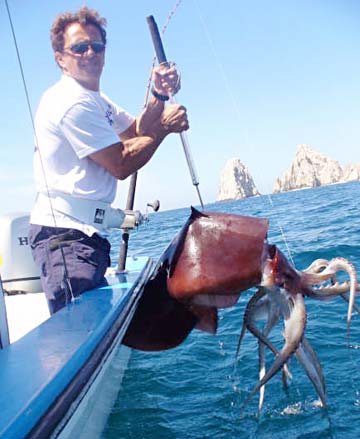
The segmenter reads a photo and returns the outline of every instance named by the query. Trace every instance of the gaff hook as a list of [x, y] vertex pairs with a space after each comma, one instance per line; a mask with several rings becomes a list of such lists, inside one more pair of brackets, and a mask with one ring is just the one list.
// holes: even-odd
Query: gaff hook
[[[159, 64], [163, 63], [167, 63], [167, 61], [160, 34], [156, 23], [152, 15], [147, 17], [147, 21], [151, 35], [155, 51]], [[181, 132], [180, 135], [181, 140], [187, 163], [193, 184], [196, 188], [201, 207], [204, 208], [202, 199], [199, 188], [199, 183], [193, 160], [191, 154], [189, 145], [186, 134], [185, 132]], [[175, 104], [175, 100], [173, 96], [170, 96], [170, 101]]]

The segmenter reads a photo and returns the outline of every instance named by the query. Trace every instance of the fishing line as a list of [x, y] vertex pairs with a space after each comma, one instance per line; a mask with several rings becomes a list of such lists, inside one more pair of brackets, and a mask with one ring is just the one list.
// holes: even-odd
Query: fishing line
[[[286, 235], [281, 224], [277, 219], [277, 217], [275, 217], [276, 222], [279, 229], [284, 243], [290, 260], [294, 267], [295, 265], [294, 261], [293, 259], [291, 250], [287, 240]], [[267, 194], [268, 201], [272, 208], [276, 212], [271, 195], [272, 194]]]
[[[162, 41], [162, 37], [168, 25], [170, 20], [174, 15], [178, 7], [182, 3], [179, 1], [170, 13], [163, 29], [162, 34], [159, 32], [158, 27], [152, 15], [147, 17], [147, 21], [152, 39], [155, 50], [155, 55], [150, 72], [150, 76], [147, 87], [145, 99], [145, 107], [147, 104], [150, 84], [151, 82], [152, 70], [154, 67], [156, 58], [158, 61], [159, 65], [163, 64], [167, 66], [176, 65], [167, 61]], [[194, 186], [197, 192], [201, 208], [204, 209], [204, 205], [199, 188], [199, 182], [192, 157], [188, 140], [186, 133], [182, 131], [179, 133], [188, 168]], [[174, 95], [169, 92], [170, 103], [175, 104], [176, 102]], [[180, 80], [180, 76], [177, 85], [178, 87]]]
[[[117, 271], [120, 272], [124, 271], [126, 266], [126, 261], [128, 249], [129, 234], [128, 230], [123, 230], [122, 239], [118, 261]], [[135, 194], [136, 189], [137, 179], [138, 172], [136, 170], [130, 177], [126, 207], [127, 210], [133, 210], [134, 206]], [[153, 58], [148, 77], [144, 100], [142, 110], [145, 110], [148, 104], [150, 88], [151, 87], [152, 75], [156, 60], [156, 54]], [[179, 0], [174, 6], [168, 15], [162, 30], [162, 35], [164, 34], [168, 26], [170, 21], [175, 14], [179, 6], [182, 2], [182, 0]]]
[[[241, 123], [241, 115], [240, 110], [232, 92], [232, 88], [229, 81], [224, 68], [219, 58], [212, 38], [208, 27], [199, 6], [197, 0], [192, 0], [197, 10], [202, 26], [216, 64], [221, 75], [226, 90], [234, 109], [234, 111], [240, 123]], [[286, 234], [281, 224], [276, 218], [277, 225], [280, 231], [282, 239], [285, 245], [288, 256], [293, 265], [295, 266], [290, 246], [286, 237]], [[332, 427], [333, 423], [329, 411], [325, 407], [324, 411], [329, 425], [328, 430], [330, 431], [331, 437], [333, 437], [332, 432], [333, 428]], [[272, 209], [276, 212], [271, 193], [266, 196]], [[297, 384], [293, 381], [292, 385], [295, 393], [300, 394], [300, 392]], [[358, 396], [359, 392], [354, 385], [354, 380], [352, 380], [353, 389], [355, 390], [355, 395]], [[351, 361], [355, 365], [355, 361], [353, 358], [353, 352], [350, 352]], [[245, 135], [245, 140], [248, 145], [247, 137]], [[303, 410], [306, 410], [305, 405]]]
[[[194, 5], [197, 9], [202, 26], [204, 32], [206, 37], [216, 64], [221, 75], [224, 85], [233, 107], [236, 116], [240, 124], [242, 123], [241, 113], [237, 102], [232, 91], [232, 88], [229, 81], [222, 63], [221, 62], [217, 53], [214, 42], [211, 36], [209, 29], [198, 4], [197, 0], [193, 0]], [[290, 247], [284, 230], [282, 226], [275, 215], [276, 221], [278, 227], [288, 255], [288, 257], [292, 264], [295, 266]], [[267, 198], [272, 210], [276, 212], [274, 204], [272, 198], [268, 193]], [[297, 383], [293, 381], [292, 387], [295, 393], [299, 395], [300, 393]], [[248, 145], [248, 139], [245, 135], [245, 141]], [[328, 415], [328, 421], [331, 426], [331, 420]]]
[[[57, 224], [51, 199], [47, 176], [44, 166], [35, 126], [32, 107], [31, 104], [27, 84], [21, 59], [20, 51], [17, 42], [16, 34], [7, 0], [5, 0], [5, 4], [10, 25], [12, 35], [17, 57], [17, 59], [20, 71], [28, 109], [28, 111], [31, 121], [36, 147], [38, 151], [44, 182], [45, 188], [48, 196], [50, 207], [51, 213], [54, 223], [54, 227], [58, 230]], [[61, 243], [59, 243], [59, 248], [61, 252], [61, 255], [64, 266], [64, 275], [62, 281], [62, 286], [71, 297], [72, 302], [75, 298], [72, 289], [68, 274], [64, 251]], [[66, 294], [66, 302], [68, 299], [68, 294]]]
[[[242, 123], [241, 113], [237, 102], [232, 91], [232, 88], [224, 68], [218, 56], [216, 48], [208, 27], [206, 22], [201, 11], [197, 0], [193, 0], [194, 5], [197, 9], [204, 33], [206, 37], [213, 56], [216, 64], [221, 75], [223, 83], [225, 84], [225, 88], [235, 111], [235, 113], [240, 124]], [[295, 266], [290, 247], [286, 238], [285, 231], [277, 219], [276, 221], [277, 225], [280, 231], [281, 236], [285, 246], [289, 258], [293, 265]], [[270, 205], [272, 209], [276, 211], [270, 193], [267, 196]], [[249, 144], [248, 138], [246, 134], [245, 137], [245, 144]]]

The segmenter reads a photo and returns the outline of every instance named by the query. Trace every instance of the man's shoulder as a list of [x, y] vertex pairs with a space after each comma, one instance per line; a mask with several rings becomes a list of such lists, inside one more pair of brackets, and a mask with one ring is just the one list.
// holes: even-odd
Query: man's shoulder
[[85, 89], [77, 85], [75, 81], [63, 76], [60, 80], [46, 90], [41, 99], [38, 109], [38, 113], [45, 115], [48, 117], [57, 119], [59, 121], [69, 109], [78, 104], [82, 104], [86, 103], [91, 106], [92, 100], [90, 93], [87, 93]]
[[65, 76], [62, 76], [61, 79], [54, 84], [45, 91], [42, 97], [42, 101], [44, 100], [55, 99], [62, 103], [62, 101], [67, 102], [72, 100], [75, 101], [81, 99], [85, 99], [89, 97], [89, 93], [74, 80]]

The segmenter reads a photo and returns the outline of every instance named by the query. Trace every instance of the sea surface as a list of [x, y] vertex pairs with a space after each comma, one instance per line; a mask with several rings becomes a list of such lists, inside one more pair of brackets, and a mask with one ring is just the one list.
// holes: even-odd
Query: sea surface
[[[214, 336], [194, 330], [182, 345], [172, 350], [156, 353], [133, 352], [127, 368], [117, 402], [109, 419], [103, 438], [166, 439], [232, 439], [236, 438], [251, 439], [318, 439], [323, 438], [352, 439], [360, 437], [360, 317], [354, 311], [349, 341], [346, 335], [347, 304], [340, 298], [325, 302], [306, 299], [307, 315], [306, 335], [314, 348], [322, 365], [326, 381], [328, 404], [326, 409], [320, 407], [315, 390], [295, 358], [289, 363], [293, 378], [289, 388], [284, 390], [280, 374], [275, 376], [266, 387], [264, 408], [257, 414], [258, 396], [254, 397], [243, 411], [242, 403], [258, 381], [258, 364], [257, 345], [251, 333], [246, 334], [241, 348], [239, 361], [235, 364], [235, 354], [245, 307], [254, 290], [243, 292], [236, 306], [220, 311], [218, 334]], [[298, 269], [305, 269], [314, 259], [341, 256], [350, 260], [360, 272], [360, 183], [356, 182], [233, 201], [206, 205], [206, 210], [241, 214], [270, 218], [269, 242], [277, 245], [294, 263]], [[187, 208], [150, 214], [150, 222], [133, 232], [130, 238], [129, 254], [147, 254], [155, 258], [159, 256], [188, 217], [191, 210]], [[274, 342], [282, 346], [281, 323], [272, 335]], [[117, 258], [119, 237], [112, 236], [113, 258]], [[267, 364], [271, 363], [274, 355], [267, 353]]]

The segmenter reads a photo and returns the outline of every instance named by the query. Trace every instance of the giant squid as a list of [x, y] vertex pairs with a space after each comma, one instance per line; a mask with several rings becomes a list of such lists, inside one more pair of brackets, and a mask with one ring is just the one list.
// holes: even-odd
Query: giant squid
[[[314, 350], [304, 335], [307, 317], [304, 297], [325, 301], [339, 296], [348, 301], [347, 326], [349, 330], [358, 285], [355, 269], [351, 262], [341, 257], [335, 257], [330, 261], [322, 259], [316, 260], [304, 271], [297, 270], [276, 246], [268, 243], [267, 237], [269, 221], [265, 219], [226, 213], [200, 212], [192, 208], [191, 215], [159, 260], [150, 279], [147, 283], [138, 307], [124, 339], [126, 345], [140, 350], [155, 351], [172, 348], [182, 343], [194, 328], [215, 334], [218, 326], [218, 309], [234, 306], [242, 292], [254, 288], [258, 288], [246, 306], [238, 347], [238, 352], [246, 330], [250, 331], [259, 341], [260, 379], [244, 403], [260, 390], [259, 410], [263, 403], [265, 384], [282, 369], [285, 383], [290, 374], [287, 365], [288, 360], [295, 355], [313, 384], [323, 407], [326, 403], [325, 382], [321, 366]], [[284, 344], [279, 351], [269, 339], [269, 333], [280, 319], [284, 322]], [[265, 364], [265, 350], [267, 346], [276, 357], [267, 371]], [[336, 276], [339, 271], [346, 272], [350, 280], [339, 283]], [[256, 326], [258, 318], [267, 320], [263, 328]]]

